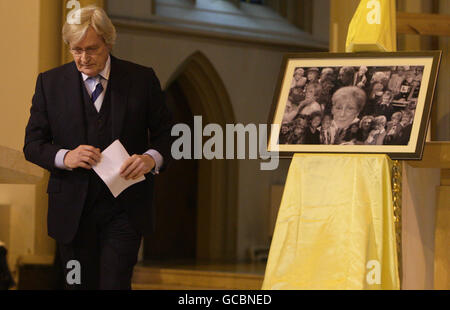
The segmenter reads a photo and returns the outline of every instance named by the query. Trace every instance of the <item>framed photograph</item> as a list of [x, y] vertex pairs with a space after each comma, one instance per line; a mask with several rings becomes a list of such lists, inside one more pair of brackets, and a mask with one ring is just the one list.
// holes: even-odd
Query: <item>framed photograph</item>
[[296, 153], [314, 152], [321, 153], [386, 153], [393, 159], [421, 159], [423, 151], [441, 56], [441, 51], [424, 51], [422, 52], [346, 53], [321, 53], [289, 54], [284, 57], [269, 121], [273, 125], [268, 143], [268, 151], [279, 152], [280, 157], [289, 157]]

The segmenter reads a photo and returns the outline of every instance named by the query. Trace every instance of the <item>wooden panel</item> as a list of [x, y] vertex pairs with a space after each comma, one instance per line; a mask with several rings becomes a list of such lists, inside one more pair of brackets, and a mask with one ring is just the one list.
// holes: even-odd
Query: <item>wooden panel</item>
[[313, 13], [314, 5], [312, 0], [306, 0], [298, 1], [300, 0], [295, 0], [294, 3], [296, 7], [296, 11], [293, 17], [296, 21], [293, 21], [294, 25], [298, 26], [303, 30], [306, 32], [312, 33], [313, 31], [313, 18], [314, 14]]
[[403, 272], [402, 289], [417, 289], [421, 290], [426, 289], [433, 289], [434, 281], [434, 260], [435, 226], [437, 195], [436, 190], [440, 184], [440, 169], [417, 169], [405, 164], [403, 165], [402, 194], [402, 240]]
[[360, 2], [359, 0], [349, 0], [345, 1], [339, 0], [330, 0], [330, 40], [329, 44], [331, 52], [345, 52], [345, 46], [348, 29], [349, 25], [358, 6]]
[[434, 273], [434, 289], [445, 290], [450, 290], [450, 249], [449, 245], [450, 235], [450, 186], [441, 186], [438, 190], [438, 196], [436, 216], [435, 246]]
[[433, 14], [415, 13], [397, 12], [397, 33], [406, 34], [428, 35], [441, 36], [450, 36], [450, 15]]
[[18, 258], [17, 263], [19, 266], [24, 265], [45, 265], [49, 266], [53, 265], [54, 260], [54, 256], [50, 255], [23, 255]]
[[450, 169], [442, 169], [441, 172], [441, 185], [445, 185], [450, 186]]
[[450, 142], [426, 142], [423, 157], [421, 161], [406, 161], [410, 166], [418, 168], [433, 168], [450, 169]]

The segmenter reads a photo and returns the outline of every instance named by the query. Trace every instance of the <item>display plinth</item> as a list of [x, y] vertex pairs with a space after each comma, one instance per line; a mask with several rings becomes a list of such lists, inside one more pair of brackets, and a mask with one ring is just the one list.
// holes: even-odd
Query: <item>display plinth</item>
[[291, 163], [276, 224], [265, 275], [263, 289], [400, 289], [400, 284], [393, 206], [391, 176], [392, 161], [385, 155], [359, 154], [295, 154]]
[[426, 142], [422, 161], [407, 161], [403, 162], [402, 203], [403, 269], [402, 289], [415, 290], [442, 289], [446, 290], [450, 289], [450, 249], [448, 245], [450, 236], [450, 141], [433, 142]]
[[26, 161], [23, 152], [12, 149], [2, 146], [0, 146], [0, 183], [7, 184], [35, 184], [42, 180], [44, 176], [44, 170], [37, 166], [31, 163]]

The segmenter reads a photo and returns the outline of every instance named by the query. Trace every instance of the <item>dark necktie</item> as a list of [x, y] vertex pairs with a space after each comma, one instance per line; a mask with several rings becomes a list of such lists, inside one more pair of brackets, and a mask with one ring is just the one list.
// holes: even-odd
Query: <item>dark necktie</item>
[[[100, 95], [103, 91], [103, 87], [101, 82], [101, 78], [99, 75], [98, 83], [94, 91], [91, 96], [92, 103], [96, 103], [95, 102]], [[95, 81], [95, 78], [91, 78], [94, 79]]]

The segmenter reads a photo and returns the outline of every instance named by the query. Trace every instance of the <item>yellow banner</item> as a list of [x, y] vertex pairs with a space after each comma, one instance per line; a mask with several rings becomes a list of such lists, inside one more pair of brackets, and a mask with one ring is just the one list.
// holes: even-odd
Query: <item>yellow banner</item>
[[395, 0], [361, 0], [361, 1], [350, 23], [346, 43], [346, 52], [375, 51], [396, 51], [396, 15]]

